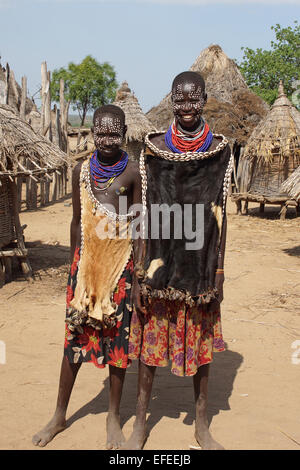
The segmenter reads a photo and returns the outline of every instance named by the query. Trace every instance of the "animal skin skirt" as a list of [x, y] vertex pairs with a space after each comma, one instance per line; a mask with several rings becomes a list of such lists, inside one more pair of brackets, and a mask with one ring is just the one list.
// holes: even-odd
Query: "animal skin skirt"
[[225, 347], [222, 335], [220, 310], [209, 312], [201, 306], [189, 307], [182, 302], [172, 302], [168, 300], [156, 299], [152, 301], [143, 329], [137, 314], [133, 311], [131, 322], [129, 344], [129, 359], [139, 359], [144, 363], [150, 366], [166, 367], [171, 360], [171, 373], [180, 376], [192, 376], [196, 374], [199, 367], [213, 361], [213, 352], [225, 351]]
[[[104, 368], [106, 364], [121, 368], [126, 368], [130, 363], [128, 356], [128, 350], [129, 332], [131, 316], [131, 307], [130, 303], [132, 276], [133, 272], [133, 262], [131, 258], [118, 282], [118, 283], [113, 295], [113, 300], [117, 307], [116, 315], [117, 321], [114, 327], [110, 327], [94, 328], [90, 325], [86, 325], [82, 324], [75, 328], [70, 328], [66, 322], [65, 334], [64, 353], [70, 363], [91, 362], [98, 368]], [[77, 279], [78, 268], [80, 257], [80, 249], [76, 248], [69, 275], [67, 287], [66, 314], [66, 320], [68, 316], [69, 305], [74, 296]]]

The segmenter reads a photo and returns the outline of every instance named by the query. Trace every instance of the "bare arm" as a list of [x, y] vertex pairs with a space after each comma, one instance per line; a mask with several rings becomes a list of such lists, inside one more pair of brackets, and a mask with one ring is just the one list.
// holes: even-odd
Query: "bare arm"
[[[140, 207], [142, 210], [142, 188], [140, 172], [137, 166], [134, 175], [133, 201], [133, 204]], [[143, 241], [140, 236], [139, 238], [133, 240], [134, 263], [134, 265], [142, 261], [142, 253]], [[136, 213], [136, 217], [139, 218], [141, 217], [141, 211], [137, 211]], [[139, 227], [139, 230], [141, 230], [141, 227]]]
[[73, 214], [71, 223], [70, 228], [70, 243], [71, 247], [70, 252], [70, 262], [72, 263], [74, 256], [76, 246], [77, 236], [80, 229], [81, 215], [80, 190], [80, 179], [81, 163], [79, 163], [73, 168], [72, 179], [72, 198]]
[[[137, 272], [140, 268], [143, 256], [144, 240], [139, 236], [138, 238], [133, 240], [134, 271], [133, 279], [132, 292], [132, 299], [137, 313], [142, 323], [144, 322], [145, 309], [142, 305], [139, 281], [137, 276]], [[142, 199], [142, 188], [140, 172], [137, 166], [134, 178], [133, 203], [140, 206], [140, 211], [137, 211], [136, 215], [141, 221]], [[139, 232], [141, 235], [141, 226], [137, 228], [139, 228]]]

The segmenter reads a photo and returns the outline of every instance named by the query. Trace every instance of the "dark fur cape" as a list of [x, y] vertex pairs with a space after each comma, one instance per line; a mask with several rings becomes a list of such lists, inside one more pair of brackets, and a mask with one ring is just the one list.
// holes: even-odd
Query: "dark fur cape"
[[[223, 195], [225, 174], [229, 164], [231, 153], [228, 143], [222, 150], [203, 160], [181, 162], [166, 160], [156, 154], [152, 144], [151, 150], [146, 147], [144, 155], [147, 178], [147, 190], [146, 197], [148, 213], [148, 237], [146, 244], [144, 263], [144, 278], [141, 284], [144, 298], [155, 297], [173, 300], [183, 300], [190, 305], [210, 302], [217, 294], [215, 279], [223, 222]], [[203, 248], [196, 250], [186, 250], [186, 242], [192, 241], [185, 238], [184, 229], [182, 239], [174, 239], [174, 224], [171, 223], [171, 239], [162, 239], [162, 221], [160, 220], [159, 240], [151, 238], [151, 204], [167, 204], [171, 207], [174, 203], [180, 204], [183, 213], [184, 204], [193, 204], [193, 231], [195, 227], [195, 204], [204, 204], [204, 227], [200, 227], [204, 232], [204, 239]]]

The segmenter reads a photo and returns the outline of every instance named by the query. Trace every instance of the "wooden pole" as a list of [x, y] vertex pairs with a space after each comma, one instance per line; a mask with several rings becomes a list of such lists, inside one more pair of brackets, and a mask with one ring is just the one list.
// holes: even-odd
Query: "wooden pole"
[[22, 227], [21, 226], [19, 216], [18, 206], [17, 191], [17, 187], [15, 181], [10, 182], [10, 186], [12, 197], [12, 207], [15, 227], [17, 239], [17, 244], [23, 255], [21, 258], [21, 266], [25, 277], [29, 280], [33, 280], [32, 277], [33, 273], [28, 259], [27, 258], [27, 252], [25, 246]]
[[45, 93], [47, 77], [46, 67], [46, 63], [44, 61], [41, 65], [41, 112], [40, 129], [40, 133], [43, 134], [45, 125], [45, 99], [46, 95]]
[[64, 80], [62, 79], [60, 79], [60, 110], [61, 138], [61, 143], [60, 148], [64, 151], [66, 151], [65, 130], [64, 127], [64, 118], [65, 108], [64, 89]]
[[57, 194], [58, 190], [57, 192], [58, 180], [58, 174], [55, 172], [53, 176], [53, 186], [52, 184], [53, 189], [52, 194], [52, 199], [51, 197], [52, 202], [56, 201], [57, 199]]
[[50, 199], [50, 183], [51, 182], [47, 181], [45, 183], [45, 205], [49, 203]]
[[68, 116], [70, 104], [70, 102], [69, 100], [66, 104], [64, 112], [64, 118], [63, 120], [64, 124], [64, 128], [66, 143], [66, 152], [69, 157], [70, 153], [70, 149], [68, 137]]
[[20, 213], [22, 206], [22, 195], [23, 177], [21, 176], [20, 175], [17, 179], [17, 185], [18, 203], [18, 209]]
[[50, 72], [47, 72], [47, 90], [45, 106], [45, 127], [49, 127], [49, 129], [46, 135], [46, 136], [52, 143], [53, 139], [52, 129], [51, 114], [51, 100], [50, 85], [51, 81], [50, 76]]
[[[10, 85], [15, 96], [16, 104], [17, 111], [20, 112], [20, 105], [21, 101], [20, 99], [18, 90], [15, 78], [14, 73], [11, 69], [10, 71], [10, 75], [9, 79]], [[8, 104], [12, 105], [13, 104], [8, 102]]]
[[45, 135], [48, 140], [52, 141], [52, 137], [51, 114], [51, 105], [50, 82], [50, 72], [47, 71], [47, 63], [43, 62], [41, 66], [41, 79], [42, 84], [41, 91], [42, 104], [41, 111], [41, 122], [40, 131], [42, 135]]
[[60, 110], [56, 107], [55, 106], [56, 120], [56, 143], [62, 150], [63, 144], [62, 140], [61, 121]]
[[8, 62], [6, 65], [5, 78], [6, 78], [5, 91], [5, 104], [9, 104], [9, 91], [10, 87], [9, 87], [10, 69]]
[[23, 76], [22, 79], [22, 91], [21, 98], [20, 111], [20, 115], [21, 119], [25, 120], [26, 110], [27, 89], [27, 80], [26, 76]]
[[31, 201], [30, 184], [30, 178], [27, 177], [26, 180], [26, 209], [29, 210], [31, 209], [31, 204], [30, 206]]
[[41, 180], [40, 185], [40, 206], [45, 206], [45, 180], [43, 180], [45, 179]]

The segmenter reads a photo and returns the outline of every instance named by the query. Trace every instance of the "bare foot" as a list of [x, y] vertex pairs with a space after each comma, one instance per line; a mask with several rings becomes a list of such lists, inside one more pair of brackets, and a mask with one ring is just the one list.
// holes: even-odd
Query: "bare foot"
[[130, 437], [121, 448], [123, 450], [141, 450], [143, 447], [147, 436], [146, 435], [146, 430], [145, 425], [140, 425], [134, 424], [133, 429], [133, 431]]
[[119, 415], [114, 414], [116, 413], [109, 412], [106, 420], [107, 438], [106, 448], [109, 449], [119, 449], [125, 442], [125, 438], [121, 429], [120, 424], [120, 420]]
[[199, 420], [197, 421], [196, 419], [196, 422], [195, 437], [199, 445], [201, 446], [202, 450], [224, 450], [224, 447], [223, 447], [217, 442], [213, 439], [209, 431], [207, 423]]
[[62, 431], [66, 428], [66, 423], [65, 419], [59, 418], [58, 418], [54, 416], [50, 422], [39, 432], [35, 435], [34, 435], [32, 439], [32, 443], [36, 446], [44, 447], [45, 446], [53, 439], [55, 435]]

